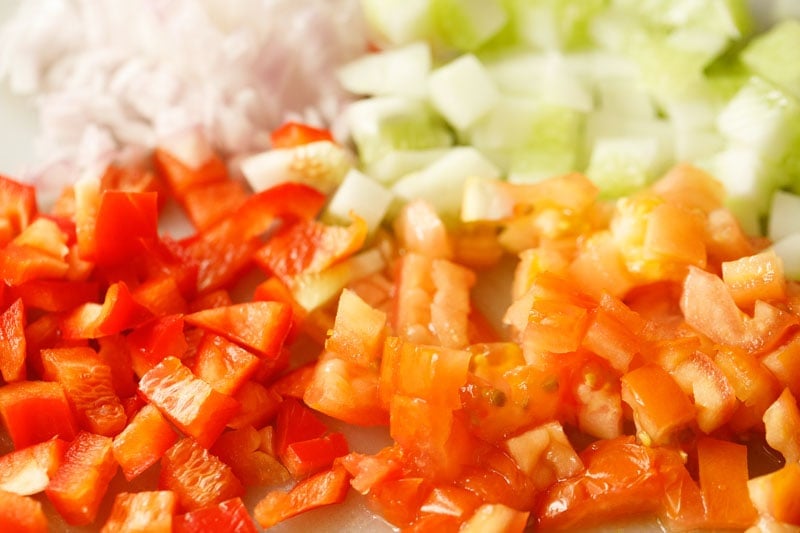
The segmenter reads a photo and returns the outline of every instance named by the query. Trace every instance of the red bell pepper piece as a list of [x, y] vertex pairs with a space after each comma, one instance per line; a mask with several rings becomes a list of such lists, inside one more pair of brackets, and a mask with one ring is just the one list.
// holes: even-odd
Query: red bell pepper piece
[[193, 168], [173, 154], [163, 148], [157, 148], [154, 153], [154, 163], [157, 171], [167, 183], [177, 199], [182, 200], [188, 190], [219, 182], [228, 178], [227, 168], [224, 161], [218, 156], [210, 152], [204, 162]]
[[310, 510], [344, 501], [349, 487], [349, 473], [341, 466], [336, 465], [329, 470], [323, 471], [300, 482], [287, 492], [281, 491], [274, 491], [267, 494], [262, 500], [258, 502], [254, 510], [254, 518], [263, 528], [268, 528], [284, 520]]
[[33, 186], [20, 183], [6, 176], [0, 175], [0, 217], [7, 219], [9, 222], [12, 236], [17, 234], [23, 229], [29, 225], [37, 213], [36, 191]]
[[122, 334], [103, 337], [97, 339], [98, 349], [97, 355], [103, 362], [111, 368], [111, 377], [114, 390], [120, 399], [127, 399], [135, 395], [138, 389], [137, 379], [132, 368], [131, 353], [125, 338]]
[[346, 439], [342, 433], [334, 432], [321, 437], [290, 443], [285, 451], [281, 456], [281, 460], [295, 479], [300, 479], [330, 467], [336, 459], [349, 453], [349, 447]]
[[277, 379], [271, 386], [272, 389], [284, 398], [288, 398], [303, 399], [305, 392], [314, 378], [317, 362], [313, 361], [296, 368]]
[[245, 426], [239, 429], [228, 431], [222, 434], [212, 448], [210, 452], [230, 467], [239, 480], [246, 486], [258, 486], [279, 485], [289, 480], [290, 476], [287, 470], [269, 450], [270, 444], [267, 431], [258, 431], [252, 426]]
[[11, 293], [16, 297], [21, 298], [26, 308], [37, 309], [48, 312], [58, 312], [67, 311], [84, 303], [97, 301], [99, 294], [99, 284], [95, 281], [53, 280], [38, 279], [25, 282], [12, 288]]
[[9, 243], [2, 251], [0, 255], [0, 278], [8, 284], [14, 286], [36, 279], [62, 279], [69, 270], [69, 264], [64, 260], [53, 256], [32, 246]]
[[126, 283], [119, 281], [111, 285], [106, 292], [103, 304], [91, 303], [83, 304], [67, 314], [63, 319], [61, 324], [63, 339], [92, 339], [121, 332], [140, 324], [148, 318], [149, 312], [134, 300]]
[[63, 462], [54, 475], [45, 491], [50, 501], [66, 522], [72, 525], [87, 525], [94, 521], [99, 507], [118, 468], [112, 452], [112, 438], [85, 432], [80, 432], [67, 449]]
[[230, 533], [257, 533], [257, 529], [244, 504], [240, 498], [234, 498], [214, 505], [185, 513], [176, 517], [173, 529], [173, 533], [192, 533], [204, 531], [224, 531]]
[[5, 382], [19, 381], [26, 378], [26, 343], [25, 330], [26, 324], [25, 307], [21, 299], [16, 299], [0, 316], [0, 374]]
[[112, 436], [120, 432], [125, 426], [127, 419], [122, 405], [114, 390], [111, 366], [105, 364], [92, 348], [86, 347], [41, 350], [45, 378], [55, 380], [61, 384], [74, 411], [79, 425], [84, 429], [101, 435]]
[[216, 391], [204, 381], [198, 378], [176, 357], [167, 357], [143, 376], [139, 383], [139, 391], [151, 403], [155, 406], [184, 433], [195, 438], [203, 447], [209, 447], [222, 432], [228, 422], [239, 410], [238, 402], [232, 398]]
[[195, 375], [207, 382], [215, 389], [223, 394], [234, 395], [256, 372], [260, 364], [259, 358], [248, 350], [215, 333], [206, 332], [198, 347], [193, 368]]
[[61, 463], [68, 443], [61, 439], [55, 438], [50, 440], [8, 453], [0, 458], [0, 491], [5, 491], [23, 495], [33, 495], [45, 490], [51, 478]]
[[236, 304], [230, 306], [199, 311], [186, 316], [186, 322], [223, 336], [267, 358], [277, 358], [291, 325], [292, 318], [291, 309], [284, 304], [277, 302], [256, 301]]
[[193, 187], [186, 191], [182, 199], [182, 203], [190, 221], [200, 231], [209, 228], [233, 212], [246, 201], [248, 194], [243, 184], [239, 181], [227, 179], [198, 187]]
[[47, 517], [40, 501], [30, 497], [0, 490], [0, 531], [18, 533], [47, 533], [48, 529]]
[[228, 422], [228, 427], [236, 429], [249, 425], [258, 428], [262, 427], [271, 421], [275, 416], [282, 402], [281, 396], [274, 391], [255, 381], [248, 381], [243, 384], [234, 397], [240, 405], [240, 411]]
[[188, 306], [177, 280], [172, 276], [168, 274], [162, 274], [148, 279], [136, 287], [132, 293], [135, 300], [147, 309], [155, 316], [161, 316], [171, 314], [181, 314], [187, 312]]
[[289, 445], [293, 443], [321, 437], [327, 432], [327, 428], [313, 411], [294, 398], [287, 398], [280, 404], [275, 423], [275, 451], [278, 456], [283, 456]]
[[185, 438], [180, 440], [168, 450], [162, 458], [159, 480], [159, 488], [174, 491], [179, 503], [179, 508], [185, 511], [192, 511], [233, 498], [242, 496], [244, 492], [242, 484], [229, 467], [192, 438]]
[[53, 437], [59, 437], [66, 440], [72, 440], [76, 435], [77, 427], [73, 414], [63, 389], [60, 383], [40, 381], [23, 381], [0, 386], [0, 416], [16, 449], [21, 449], [33, 444], [45, 441]]
[[127, 492], [122, 492], [116, 495], [110, 515], [100, 531], [104, 533], [137, 533], [145, 530], [149, 533], [172, 533], [174, 529], [174, 516], [177, 505], [176, 495], [171, 491], [144, 491], [135, 493]]
[[158, 207], [157, 192], [130, 192], [115, 190], [106, 190], [101, 195], [95, 226], [95, 255], [91, 258], [99, 265], [112, 265], [122, 263], [135, 257], [142, 249], [140, 240], [155, 240], [158, 236]]
[[131, 362], [132, 367], [137, 376], [141, 377], [166, 357], [171, 356], [182, 357], [189, 347], [184, 331], [185, 322], [183, 316], [179, 314], [170, 314], [172, 315], [161, 316], [146, 322], [133, 330], [126, 337], [128, 346], [130, 350]]
[[130, 481], [140, 475], [159, 460], [169, 448], [177, 442], [178, 436], [169, 423], [155, 406], [146, 404], [133, 416], [128, 424], [119, 434], [114, 437], [113, 446], [113, 454], [120, 466], [126, 479]]
[[319, 141], [324, 141], [335, 142], [332, 134], [329, 130], [318, 128], [305, 124], [292, 121], [288, 121], [277, 128], [270, 133], [270, 138], [272, 149], [283, 148], [290, 148]]

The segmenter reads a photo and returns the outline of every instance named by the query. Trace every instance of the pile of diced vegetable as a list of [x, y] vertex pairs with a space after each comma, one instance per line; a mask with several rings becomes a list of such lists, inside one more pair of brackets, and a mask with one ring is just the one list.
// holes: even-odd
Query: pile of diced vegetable
[[[635, 527], [649, 521], [670, 530], [768, 530], [800, 527], [800, 230], [795, 223], [800, 202], [800, 63], [792, 60], [800, 45], [800, 24], [790, 19], [756, 35], [746, 5], [736, 0], [692, 1], [564, 0], [362, 0], [376, 49], [338, 71], [343, 87], [363, 97], [342, 111], [342, 132], [290, 121], [270, 133], [271, 149], [229, 165], [198, 130], [171, 136], [140, 164], [111, 165], [67, 187], [51, 207], [38, 204], [36, 188], [0, 175], [0, 415], [6, 439], [0, 460], [0, 531], [42, 532], [57, 522], [111, 531], [256, 531], [356, 496], [393, 527], [412, 532], [574, 530], [606, 523]], [[352, 439], [357, 427], [385, 428], [386, 445], [375, 451]]]

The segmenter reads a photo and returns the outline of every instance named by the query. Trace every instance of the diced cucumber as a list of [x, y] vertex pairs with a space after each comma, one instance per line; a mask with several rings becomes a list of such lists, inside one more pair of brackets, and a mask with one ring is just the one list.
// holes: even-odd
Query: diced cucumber
[[424, 42], [416, 42], [402, 47], [381, 52], [365, 55], [345, 65], [337, 71], [337, 77], [343, 87], [354, 94], [363, 95], [403, 96], [422, 97], [426, 95], [427, 76], [430, 72], [432, 60], [430, 46]]
[[571, 0], [509, 0], [508, 5], [519, 41], [533, 47], [546, 50], [571, 50], [584, 48], [592, 44], [590, 26], [595, 17], [606, 8], [609, 0], [582, 0], [578, 2]]
[[452, 132], [445, 123], [423, 100], [397, 97], [376, 97], [355, 102], [349, 106], [346, 112], [346, 120], [351, 135], [355, 143], [362, 163], [368, 165], [396, 150], [418, 150], [447, 147], [453, 144]]
[[496, 86], [481, 62], [473, 54], [466, 54], [453, 61], [433, 71], [429, 78], [428, 84], [430, 99], [433, 105], [452, 126], [463, 131], [488, 112], [496, 103], [499, 98], [499, 93]]
[[620, 137], [616, 138], [599, 138], [594, 144], [586, 174], [599, 188], [603, 197], [614, 198], [628, 194], [645, 186], [655, 179], [660, 169], [659, 142], [656, 138], [634, 137]]
[[800, 232], [800, 225], [798, 222], [800, 215], [800, 195], [794, 194], [785, 191], [777, 190], [772, 197], [770, 207], [770, 213], [768, 221], [767, 236], [774, 241], [778, 241], [792, 234]]
[[391, 192], [374, 180], [355, 169], [351, 169], [345, 176], [341, 184], [333, 195], [326, 208], [325, 215], [332, 220], [339, 222], [345, 222], [349, 220], [351, 211], [364, 219], [371, 234], [379, 226], [392, 202], [393, 196]]
[[333, 191], [338, 186], [353, 163], [347, 151], [336, 144], [326, 141], [319, 141], [291, 148], [281, 149], [272, 149], [246, 158], [240, 162], [240, 169], [246, 180], [254, 191], [261, 191], [285, 182], [298, 182], [314, 187], [327, 194]]
[[741, 59], [752, 71], [780, 87], [795, 98], [800, 99], [800, 63], [798, 59], [800, 52], [800, 20], [789, 19], [779, 23], [763, 34], [753, 40], [741, 54]]
[[428, 166], [397, 181], [391, 189], [396, 195], [406, 200], [421, 198], [428, 201], [444, 219], [450, 222], [457, 220], [460, 214], [464, 184], [469, 177], [480, 177], [490, 179], [498, 179], [501, 175], [500, 169], [473, 147], [459, 146], [451, 149], [443, 156]]
[[735, 39], [747, 35], [752, 29], [752, 20], [746, 0], [612, 0], [616, 7], [635, 14], [648, 23], [657, 27], [665, 27], [670, 29], [691, 27], [718, 34], [728, 38]]
[[379, 42], [387, 42], [395, 45], [408, 43], [429, 37], [432, 31], [432, 23], [430, 13], [430, 0], [361, 0], [361, 7], [366, 19], [375, 39]]
[[437, 160], [447, 152], [449, 148], [432, 148], [434, 149], [412, 150], [395, 150], [388, 153], [382, 157], [365, 166], [365, 173], [373, 179], [385, 184], [392, 184], [400, 178], [412, 172], [419, 170]]
[[464, 222], [489, 221], [500, 221], [512, 217], [515, 203], [515, 199], [509, 194], [508, 186], [498, 180], [475, 177], [470, 177], [465, 182], [462, 201], [460, 220]]
[[720, 132], [729, 140], [756, 150], [766, 159], [774, 159], [782, 156], [791, 140], [797, 137], [800, 126], [800, 106], [795, 100], [762, 79], [754, 77], [740, 90], [720, 113], [717, 122]]
[[504, 27], [508, 19], [507, 13], [499, 0], [430, 0], [432, 21], [438, 36], [448, 45], [460, 51], [474, 51], [488, 41]]
[[774, 243], [773, 248], [775, 252], [781, 259], [783, 263], [784, 274], [791, 279], [800, 281], [800, 231], [787, 235], [778, 241]]

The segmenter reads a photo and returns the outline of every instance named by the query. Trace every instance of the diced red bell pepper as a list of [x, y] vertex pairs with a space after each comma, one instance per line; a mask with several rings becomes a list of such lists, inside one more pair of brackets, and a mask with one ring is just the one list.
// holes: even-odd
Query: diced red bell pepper
[[174, 491], [143, 491], [141, 492], [121, 492], [116, 495], [109, 517], [101, 529], [101, 533], [135, 533], [145, 531], [149, 533], [173, 533], [175, 525], [174, 515], [178, 504]]
[[262, 427], [271, 421], [275, 417], [282, 402], [281, 396], [276, 392], [255, 381], [246, 381], [239, 389], [234, 397], [240, 406], [240, 410], [228, 423], [228, 427], [236, 429], [249, 425], [258, 428]]
[[271, 386], [272, 389], [284, 398], [288, 398], [303, 399], [306, 390], [313, 379], [317, 362], [313, 361], [296, 368], [275, 380]]
[[224, 432], [211, 449], [212, 453], [229, 466], [240, 481], [247, 487], [277, 485], [281, 484], [289, 480], [290, 476], [287, 470], [269, 450], [269, 443], [265, 443], [265, 434], [251, 426], [245, 426], [239, 429]]
[[342, 502], [346, 497], [349, 486], [349, 474], [342, 466], [335, 466], [329, 470], [321, 472], [300, 482], [287, 492], [275, 491], [268, 493], [262, 500], [258, 502], [254, 510], [254, 517], [257, 523], [263, 527], [268, 528], [284, 520], [313, 509]]
[[172, 192], [178, 199], [182, 199], [189, 189], [215, 183], [228, 178], [227, 168], [224, 161], [205, 146], [197, 147], [208, 152], [206, 158], [194, 168], [163, 147], [157, 148], [154, 153], [154, 163], [157, 171], [169, 185]]
[[287, 398], [280, 404], [275, 423], [275, 450], [278, 456], [282, 456], [290, 444], [323, 436], [327, 432], [327, 428], [314, 412], [297, 400], [292, 398]]
[[2, 249], [0, 256], [0, 279], [13, 286], [37, 279], [63, 279], [69, 271], [69, 264], [63, 259], [55, 257], [32, 246], [11, 243]]
[[0, 490], [0, 531], [18, 533], [48, 533], [48, 521], [41, 502], [34, 498]]
[[148, 279], [136, 287], [132, 292], [134, 299], [143, 306], [155, 316], [162, 316], [172, 314], [182, 314], [187, 312], [188, 306], [177, 280], [172, 276], [168, 274], [163, 274]]
[[233, 395], [257, 372], [260, 364], [259, 358], [248, 350], [218, 334], [210, 332], [206, 332], [197, 348], [193, 369], [194, 373], [222, 394]]
[[102, 192], [95, 222], [95, 254], [91, 258], [99, 265], [114, 265], [134, 258], [142, 249], [140, 240], [155, 240], [158, 236], [158, 201], [156, 192], [129, 192], [117, 190], [107, 190]]
[[239, 409], [238, 402], [232, 398], [218, 392], [205, 382], [195, 376], [179, 359], [170, 356], [163, 360], [144, 375], [139, 382], [139, 392], [155, 406], [184, 433], [193, 437], [204, 447], [209, 447], [223, 431], [226, 425]]
[[4, 385], [0, 389], [0, 416], [16, 450], [56, 437], [71, 441], [77, 433], [77, 425], [63, 388], [59, 383], [40, 381], [23, 381]]
[[277, 358], [281, 348], [291, 326], [292, 317], [290, 308], [284, 304], [277, 302], [255, 301], [195, 312], [185, 317], [186, 321], [191, 324], [223, 336], [267, 358]]
[[289, 121], [284, 123], [270, 133], [270, 138], [272, 149], [285, 148], [290, 148], [319, 141], [326, 141], [335, 142], [332, 133], [328, 130], [293, 121]]
[[130, 481], [140, 475], [159, 460], [169, 448], [177, 442], [178, 436], [169, 423], [155, 406], [146, 404], [133, 416], [127, 426], [113, 438], [113, 454], [120, 466], [126, 479]]
[[12, 235], [16, 235], [30, 223], [37, 213], [36, 190], [32, 185], [23, 184], [8, 177], [0, 175], [0, 216], [9, 220], [12, 232]]
[[67, 449], [63, 462], [55, 473], [45, 492], [55, 508], [69, 525], [86, 525], [93, 522], [110, 483], [118, 468], [112, 452], [112, 438], [85, 432], [80, 432]]
[[161, 470], [158, 483], [159, 488], [174, 491], [177, 497], [180, 509], [184, 511], [192, 511], [233, 498], [242, 496], [244, 491], [243, 486], [228, 466], [192, 438], [182, 438], [163, 455], [161, 462]]
[[41, 350], [45, 378], [55, 380], [61, 384], [74, 410], [79, 425], [84, 429], [104, 436], [114, 436], [124, 428], [127, 420], [123, 407], [114, 390], [111, 367], [105, 363], [92, 348], [86, 347]]
[[132, 295], [126, 283], [120, 281], [111, 285], [106, 292], [103, 304], [93, 303], [83, 304], [67, 314], [61, 322], [62, 334], [64, 339], [92, 339], [121, 332], [140, 324], [149, 318], [150, 313], [133, 299]]
[[291, 443], [287, 446], [286, 450], [280, 457], [283, 463], [295, 479], [300, 479], [330, 467], [336, 459], [349, 453], [349, 447], [346, 439], [341, 432], [332, 432], [324, 436]]
[[131, 355], [130, 350], [124, 336], [120, 334], [103, 337], [97, 340], [98, 348], [97, 355], [103, 362], [111, 368], [111, 377], [114, 390], [120, 399], [126, 399], [136, 394], [137, 388], [137, 379], [132, 368]]
[[22, 300], [26, 308], [37, 309], [48, 312], [58, 312], [67, 311], [84, 303], [97, 301], [99, 294], [99, 284], [95, 281], [53, 280], [37, 279], [23, 283], [12, 288], [11, 293]]
[[367, 495], [369, 507], [377, 512], [393, 525], [402, 528], [410, 526], [418, 517], [420, 507], [427, 497], [431, 489], [430, 483], [424, 477], [412, 476], [414, 477], [392, 478], [384, 480], [373, 485]]
[[233, 212], [246, 201], [248, 194], [242, 182], [226, 179], [198, 187], [194, 186], [187, 190], [182, 199], [182, 203], [190, 221], [201, 232], [210, 227]]
[[184, 332], [185, 322], [183, 316], [179, 314], [170, 314], [152, 319], [142, 324], [129, 333], [126, 338], [130, 351], [132, 368], [139, 378], [168, 356], [183, 357], [189, 347]]
[[26, 367], [27, 344], [25, 334], [26, 321], [25, 306], [21, 299], [16, 299], [0, 316], [0, 374], [5, 382], [19, 381], [25, 379], [27, 374]]
[[10, 452], [0, 458], [0, 491], [12, 492], [21, 495], [34, 495], [46, 489], [50, 479], [61, 464], [68, 443], [61, 439], [55, 438], [50, 440]]
[[230, 533], [257, 533], [257, 529], [244, 504], [240, 498], [233, 498], [208, 507], [195, 510], [176, 517], [173, 529], [173, 533], [187, 533], [223, 531]]

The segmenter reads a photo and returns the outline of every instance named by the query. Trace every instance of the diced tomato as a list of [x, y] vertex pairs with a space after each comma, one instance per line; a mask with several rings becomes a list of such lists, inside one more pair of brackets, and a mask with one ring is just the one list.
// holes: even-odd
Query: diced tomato
[[431, 484], [421, 477], [404, 477], [399, 479], [393, 478], [384, 480], [373, 485], [367, 495], [369, 507], [377, 512], [393, 525], [402, 528], [410, 526], [417, 518], [421, 506], [425, 501], [431, 490]]
[[69, 525], [86, 525], [93, 522], [110, 483], [118, 468], [112, 452], [112, 438], [81, 431], [66, 450], [63, 462], [56, 471], [45, 492], [55, 508]]
[[684, 391], [691, 394], [695, 405], [697, 422], [699, 429], [708, 435], [730, 420], [736, 409], [736, 398], [734, 390], [725, 375], [710, 357], [699, 351], [694, 353], [675, 367], [671, 374]]
[[290, 121], [284, 123], [270, 133], [270, 138], [272, 149], [290, 148], [319, 141], [326, 141], [335, 142], [332, 134], [329, 130], [318, 128], [302, 123]]
[[139, 392], [184, 433], [193, 437], [203, 446], [208, 447], [216, 440], [232, 417], [238, 412], [239, 405], [234, 399], [218, 392], [205, 382], [197, 377], [175, 357], [167, 357], [145, 374], [139, 382]]
[[225, 531], [231, 533], [257, 533], [257, 529], [244, 504], [240, 498], [233, 498], [208, 507], [195, 510], [176, 517], [172, 531], [176, 533], [192, 533], [206, 531], [210, 532], [217, 531]]
[[322, 355], [314, 367], [314, 372], [306, 386], [302, 397], [306, 404], [318, 411], [334, 418], [356, 425], [367, 426], [388, 424], [388, 412], [380, 402], [379, 391], [379, 374], [376, 369], [363, 367], [349, 359], [343, 359], [327, 353]]
[[305, 393], [314, 377], [317, 361], [312, 361], [296, 368], [275, 380], [271, 386], [272, 389], [284, 398], [288, 398], [303, 399]]
[[800, 489], [800, 463], [788, 463], [781, 468], [773, 472], [748, 480], [748, 487], [749, 495], [753, 505], [757, 508], [760, 513], [769, 517], [780, 523], [789, 524], [793, 526], [800, 526], [800, 500], [796, 497]]
[[232, 431], [227, 431], [220, 436], [210, 451], [231, 468], [236, 477], [247, 487], [258, 486], [277, 485], [289, 480], [290, 476], [287, 470], [269, 450], [269, 444], [264, 442], [264, 435], [252, 426], [244, 426]]
[[745, 310], [752, 310], [755, 300], [781, 300], [786, 298], [786, 281], [782, 262], [773, 249], [735, 260], [722, 262], [722, 279], [728, 287], [734, 300], [739, 307]]
[[587, 469], [582, 475], [561, 481], [548, 488], [539, 502], [536, 515], [538, 528], [573, 529], [601, 524], [607, 521], [623, 518], [657, 514], [661, 508], [666, 492], [660, 469], [661, 463], [673, 469], [674, 461], [664, 460], [662, 456], [670, 457], [679, 453], [667, 448], [651, 448], [637, 444], [629, 436], [615, 439], [599, 441], [591, 445], [579, 455]]
[[339, 459], [338, 463], [345, 467], [352, 476], [351, 485], [358, 492], [365, 495], [370, 493], [372, 487], [390, 479], [398, 479], [403, 475], [402, 450], [396, 446], [387, 446], [374, 455], [368, 455], [352, 452]]
[[649, 439], [658, 444], [668, 444], [682, 437], [681, 431], [691, 427], [695, 420], [695, 409], [689, 399], [671, 376], [658, 365], [645, 365], [622, 376], [621, 381], [622, 400], [631, 407], [637, 427], [644, 438]]
[[171, 491], [143, 491], [141, 492], [122, 492], [115, 495], [114, 503], [108, 518], [101, 529], [101, 533], [136, 533], [144, 530], [154, 533], [171, 533], [174, 529], [175, 522], [174, 517], [177, 502], [175, 494]]
[[26, 345], [25, 329], [26, 325], [25, 306], [21, 299], [16, 299], [0, 316], [0, 374], [5, 382], [19, 381], [26, 378], [27, 374], [25, 365], [27, 352]]
[[44, 490], [61, 463], [68, 443], [61, 439], [55, 438], [50, 440], [10, 452], [0, 457], [0, 490], [26, 496], [36, 494]]
[[420, 506], [420, 515], [424, 516], [428, 514], [433, 515], [442, 515], [449, 516], [458, 519], [458, 524], [474, 513], [475, 509], [479, 507], [481, 503], [480, 497], [475, 493], [464, 488], [453, 485], [443, 485], [434, 487]]
[[381, 356], [387, 329], [387, 318], [385, 313], [370, 306], [351, 290], [344, 289], [339, 298], [334, 326], [325, 344], [326, 351], [335, 353], [340, 357], [348, 359], [365, 367], [376, 367]]
[[272, 491], [256, 504], [254, 511], [254, 518], [261, 527], [268, 528], [282, 521], [307, 511], [324, 506], [339, 503], [345, 499], [349, 486], [349, 476], [346, 470], [340, 466], [335, 466], [329, 470], [321, 472], [301, 481], [287, 492], [279, 491]]
[[0, 416], [16, 450], [56, 437], [66, 440], [72, 440], [77, 432], [77, 425], [63, 389], [59, 383], [39, 381], [23, 381], [4, 385], [0, 389]]
[[113, 453], [116, 460], [119, 464], [125, 477], [129, 481], [137, 477], [157, 462], [172, 445], [178, 440], [178, 436], [169, 423], [155, 406], [146, 404], [133, 416], [125, 428], [113, 438]]
[[0, 530], [7, 532], [20, 533], [48, 533], [48, 520], [41, 502], [33, 498], [6, 491], [0, 489]]
[[182, 438], [162, 456], [159, 480], [159, 488], [174, 491], [177, 497], [180, 509], [188, 512], [233, 498], [242, 496], [244, 491], [243, 487], [230, 468], [192, 438]]
[[459, 531], [463, 533], [478, 533], [486, 531], [501, 531], [509, 533], [520, 533], [524, 531], [528, 520], [529, 512], [519, 511], [502, 504], [484, 504], [476, 510], [474, 514], [460, 527]]
[[789, 389], [784, 389], [780, 396], [765, 411], [763, 417], [765, 428], [765, 438], [770, 447], [780, 452], [786, 463], [795, 463], [800, 462], [800, 411], [796, 400]]
[[556, 422], [551, 422], [527, 431], [511, 438], [506, 441], [506, 446], [510, 454], [522, 472], [532, 478], [537, 487], [542, 490], [556, 482], [578, 474], [583, 470], [583, 463], [566, 437], [560, 423]]
[[732, 442], [703, 437], [697, 441], [698, 476], [706, 513], [705, 527], [716, 528], [745, 529], [754, 523], [757, 515], [749, 496], [747, 485], [748, 479], [747, 450], [745, 446]]
[[277, 358], [291, 325], [291, 309], [287, 306], [278, 302], [254, 301], [195, 312], [185, 317], [186, 321], [191, 324], [208, 330], [223, 336], [267, 358]]

